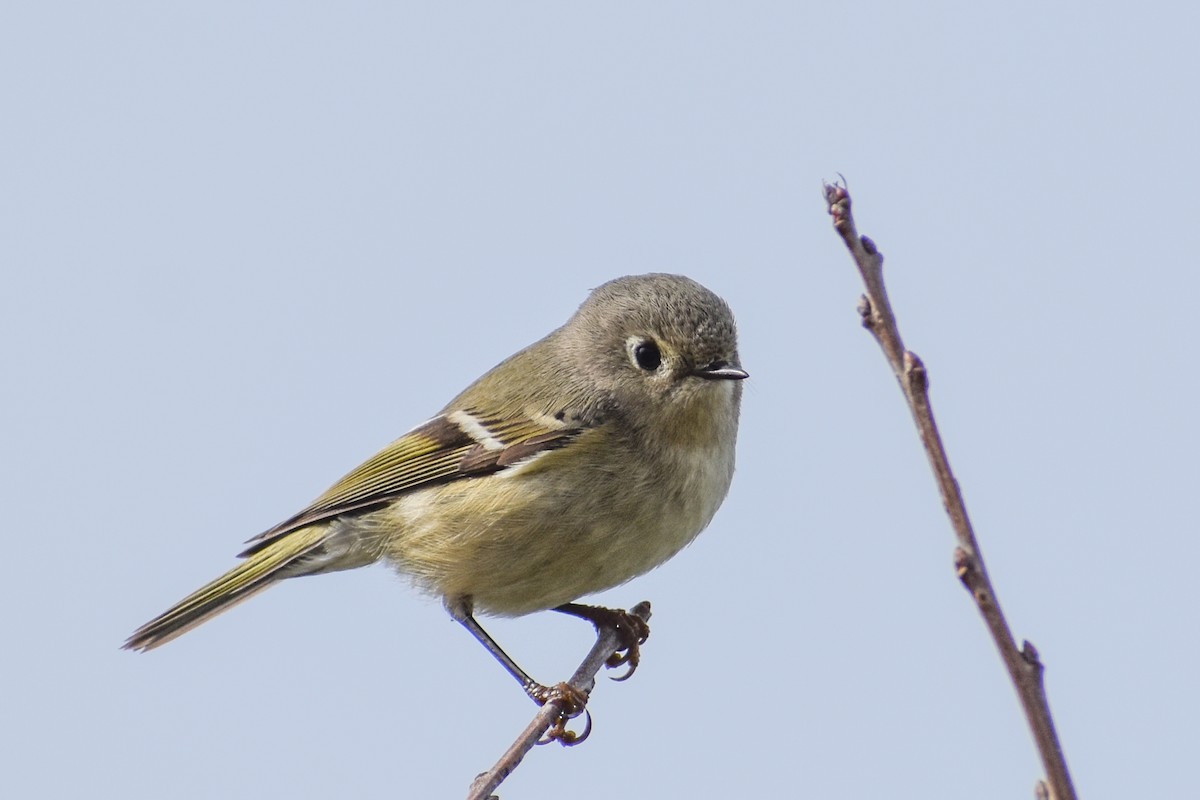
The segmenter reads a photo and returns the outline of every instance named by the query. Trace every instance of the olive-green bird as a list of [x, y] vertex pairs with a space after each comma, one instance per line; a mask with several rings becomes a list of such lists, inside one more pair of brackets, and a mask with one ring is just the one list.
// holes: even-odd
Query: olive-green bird
[[283, 579], [364, 566], [382, 560], [440, 598], [453, 617], [468, 628], [536, 698], [540, 688], [501, 651], [473, 618], [474, 610], [509, 617], [551, 608], [595, 620], [607, 611], [573, 603], [577, 598], [621, 584], [659, 565], [683, 548], [709, 523], [727, 493], [733, 473], [742, 379], [733, 316], [723, 299], [682, 275], [653, 274], [615, 279], [596, 289], [565, 325], [496, 366], [449, 403], [440, 414], [401, 437], [339, 481], [303, 511], [250, 540], [239, 564], [135, 631], [123, 647], [142, 651], [156, 648]]

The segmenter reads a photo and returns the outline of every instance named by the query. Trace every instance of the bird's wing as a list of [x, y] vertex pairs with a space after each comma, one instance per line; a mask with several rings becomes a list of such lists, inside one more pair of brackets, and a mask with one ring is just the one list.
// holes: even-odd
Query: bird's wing
[[544, 452], [566, 447], [588, 427], [576, 421], [538, 420], [523, 415], [516, 418], [497, 418], [472, 410], [460, 410], [442, 414], [409, 432], [344, 477], [306, 508], [289, 519], [249, 540], [250, 546], [239, 557], [252, 555], [284, 535], [310, 524], [343, 514], [371, 510], [415, 488], [498, 472]]

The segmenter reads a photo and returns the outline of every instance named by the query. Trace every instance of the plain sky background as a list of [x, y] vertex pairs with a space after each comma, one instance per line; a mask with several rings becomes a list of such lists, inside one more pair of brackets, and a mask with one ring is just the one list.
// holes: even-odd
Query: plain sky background
[[[0, 796], [15, 798], [455, 798], [495, 760], [535, 711], [517, 687], [441, 609], [382, 566], [284, 584], [148, 656], [117, 650], [132, 629], [231, 565], [242, 541], [295, 512], [361, 460], [431, 414], [479, 373], [564, 321], [592, 287], [622, 273], [685, 272], [727, 298], [738, 317], [747, 382], [735, 484], [710, 529], [667, 566], [598, 598], [612, 605], [654, 602], [653, 632], [636, 678], [594, 691], [595, 733], [582, 748], [539, 747], [500, 791], [515, 798], [1030, 797], [1041, 768], [1007, 677], [951, 563], [953, 539], [896, 383], [855, 312], [859, 280], [825, 213], [819, 183], [844, 173], [862, 231], [879, 242], [904, 335], [930, 368], [935, 408], [1011, 625], [1043, 653], [1051, 702], [1077, 786], [1085, 798], [1184, 797], [1197, 792], [1197, 429], [1198, 161], [1196, 5], [1183, 3], [1033, 3], [10, 3], [0, 13], [0, 345], [3, 369], [0, 469], [7, 545], [0, 591]], [[490, 627], [520, 662], [547, 682], [567, 676], [592, 642], [588, 625], [542, 613]]]

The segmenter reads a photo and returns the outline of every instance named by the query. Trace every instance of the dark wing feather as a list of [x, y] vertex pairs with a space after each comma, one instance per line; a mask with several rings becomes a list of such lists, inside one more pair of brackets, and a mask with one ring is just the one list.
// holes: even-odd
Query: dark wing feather
[[371, 510], [415, 488], [498, 472], [541, 452], [566, 447], [586, 428], [576, 423], [556, 427], [528, 418], [509, 420], [491, 419], [475, 411], [436, 417], [406, 434], [344, 477], [301, 512], [248, 541], [251, 546], [238, 555], [244, 557], [254, 554], [282, 536], [307, 525], [343, 514]]

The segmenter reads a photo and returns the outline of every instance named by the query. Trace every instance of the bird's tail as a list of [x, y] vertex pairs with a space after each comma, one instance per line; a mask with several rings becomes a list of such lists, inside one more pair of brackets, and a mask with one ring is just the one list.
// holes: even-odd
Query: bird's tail
[[221, 576], [191, 594], [135, 631], [123, 645], [124, 649], [146, 651], [158, 647], [285, 578], [314, 571], [307, 562], [319, 560], [331, 533], [329, 525], [311, 525], [290, 532], [259, 548], [252, 548], [244, 554], [245, 560]]

